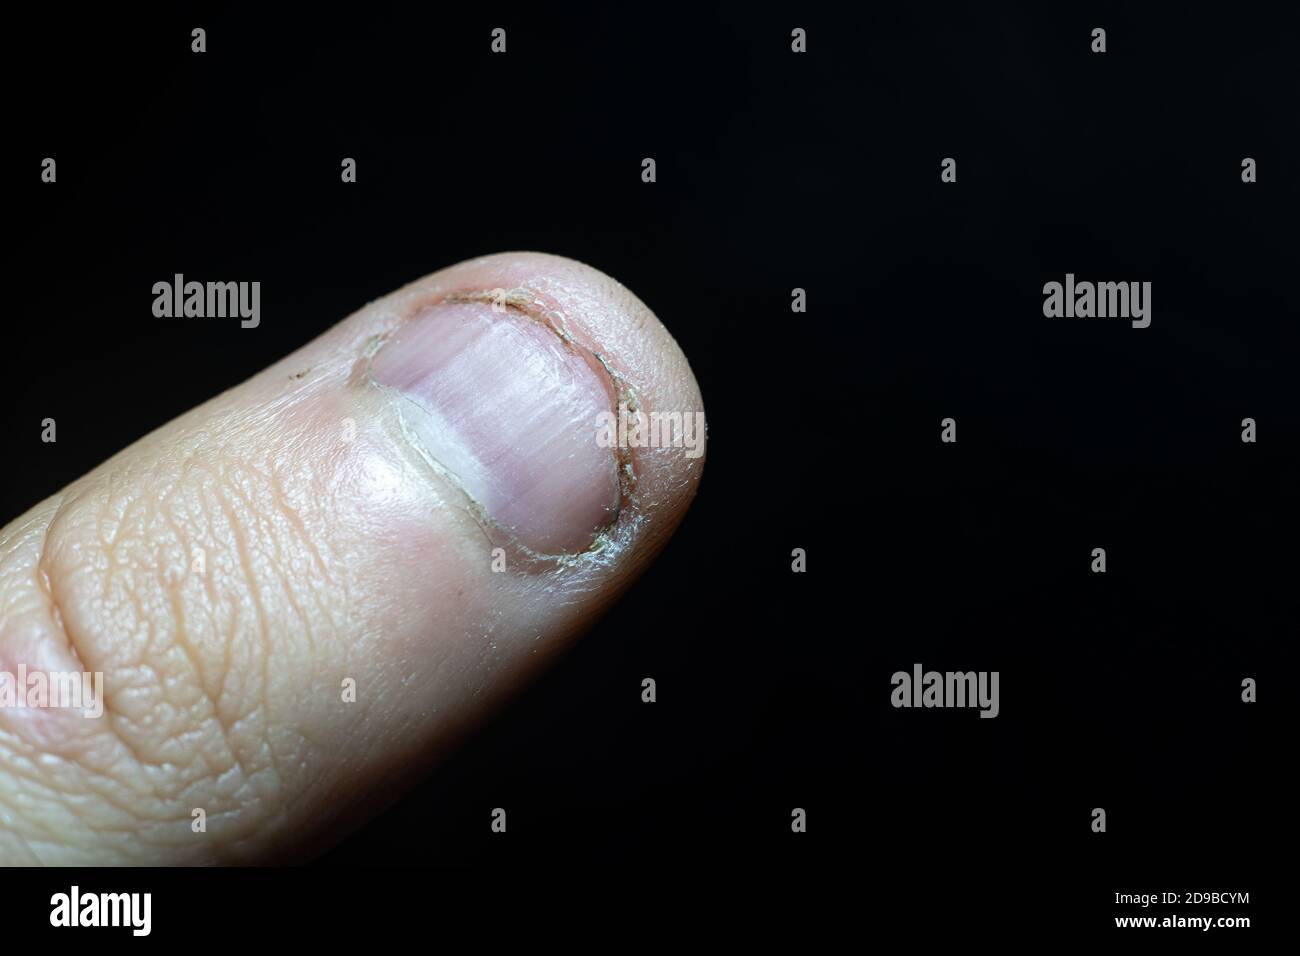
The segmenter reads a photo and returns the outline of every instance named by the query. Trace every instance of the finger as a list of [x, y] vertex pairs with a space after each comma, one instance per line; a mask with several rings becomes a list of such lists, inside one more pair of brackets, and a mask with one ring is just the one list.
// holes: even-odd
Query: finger
[[654, 315], [621, 285], [579, 262], [537, 254], [506, 254], [467, 262], [427, 277], [367, 306], [280, 363], [144, 438], [0, 532], [0, 673], [102, 673], [102, 717], [60, 707], [0, 708], [0, 858], [49, 862], [178, 863], [258, 861], [310, 853], [413, 780], [502, 697], [594, 619], [662, 547], [692, 499], [703, 465], [702, 403], [684, 355]]

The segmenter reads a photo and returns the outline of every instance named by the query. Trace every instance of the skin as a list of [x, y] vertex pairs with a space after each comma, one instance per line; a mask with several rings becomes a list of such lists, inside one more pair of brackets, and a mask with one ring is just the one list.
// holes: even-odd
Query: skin
[[[538, 562], [483, 516], [456, 482], [432, 467], [403, 429], [391, 395], [370, 383], [367, 370], [377, 347], [429, 303], [501, 289], [561, 317], [582, 354], [597, 354], [646, 409], [703, 409], [698, 387], [682, 352], [653, 314], [619, 283], [579, 262], [524, 252], [486, 257], [437, 272], [365, 307], [278, 364], [150, 434], [0, 530], [0, 671], [43, 670], [104, 673], [104, 716], [94, 720], [63, 709], [0, 709], [0, 862], [11, 864], [233, 864], [293, 861], [318, 853], [427, 773], [440, 757], [606, 609], [664, 546], [694, 496], [704, 462], [669, 447], [631, 451], [636, 486], [595, 549]], [[495, 547], [507, 556], [508, 571], [492, 572]], [[194, 809], [206, 813], [206, 833], [192, 831]], [[341, 700], [346, 680], [355, 681], [356, 703]], [[195, 549], [203, 549], [204, 570], [193, 570]]]

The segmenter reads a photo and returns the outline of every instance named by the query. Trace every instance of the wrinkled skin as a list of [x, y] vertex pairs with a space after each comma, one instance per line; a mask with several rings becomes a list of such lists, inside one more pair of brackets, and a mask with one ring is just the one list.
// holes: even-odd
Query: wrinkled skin
[[[321, 850], [421, 776], [504, 696], [585, 628], [662, 548], [695, 494], [704, 461], [665, 447], [632, 452], [636, 489], [599, 547], [549, 564], [523, 561], [507, 530], [490, 525], [455, 481], [433, 469], [404, 432], [392, 399], [367, 380], [368, 356], [421, 306], [447, 296], [503, 288], [562, 316], [575, 339], [600, 354], [647, 408], [701, 410], [700, 394], [685, 358], [654, 315], [620, 284], [579, 263], [539, 254], [506, 254], [456, 265], [374, 302], [270, 369], [151, 434], [0, 530], [0, 670], [103, 672], [104, 715], [89, 719], [73, 710], [0, 708], [0, 863], [187, 864], [290, 861]], [[491, 569], [496, 547], [511, 565], [505, 574]]]

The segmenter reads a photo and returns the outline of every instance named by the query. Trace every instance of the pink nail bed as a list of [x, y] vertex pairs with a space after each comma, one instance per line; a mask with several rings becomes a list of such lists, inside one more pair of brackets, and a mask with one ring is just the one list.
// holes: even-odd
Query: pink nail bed
[[474, 301], [437, 304], [420, 312], [387, 339], [372, 360], [373, 381], [401, 393], [405, 423], [430, 457], [455, 479], [491, 520], [539, 555], [573, 553], [589, 548], [597, 533], [611, 523], [618, 512], [620, 489], [614, 453], [597, 442], [599, 414], [612, 410], [611, 386], [584, 356], [539, 321], [513, 309]]

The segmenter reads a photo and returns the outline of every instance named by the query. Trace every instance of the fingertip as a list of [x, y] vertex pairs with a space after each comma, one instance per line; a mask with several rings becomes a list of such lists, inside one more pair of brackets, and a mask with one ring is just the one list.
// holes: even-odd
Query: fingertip
[[569, 258], [539, 252], [508, 252], [469, 260], [424, 277], [374, 305], [387, 334], [394, 334], [436, 304], [472, 302], [503, 314], [518, 313], [543, 324], [580, 350], [606, 379], [611, 401], [587, 422], [584, 440], [609, 449], [624, 478], [618, 518], [600, 538], [597, 558], [589, 562], [571, 560], [565, 563], [573, 571], [585, 567], [623, 575], [633, 572], [651, 558], [681, 520], [698, 488], [705, 460], [706, 422], [699, 385], [681, 348], [653, 311], [622, 283], [591, 266]]

